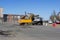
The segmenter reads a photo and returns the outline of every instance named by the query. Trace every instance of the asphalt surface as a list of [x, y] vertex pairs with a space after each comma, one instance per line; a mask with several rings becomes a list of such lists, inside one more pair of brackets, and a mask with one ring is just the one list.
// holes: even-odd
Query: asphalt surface
[[43, 25], [45, 26], [35, 25], [27, 25], [21, 26], [17, 24], [8, 23], [2, 24], [0, 22], [0, 30], [6, 31], [10, 31], [11, 33], [12, 34], [8, 36], [0, 35], [0, 40], [60, 40], [60, 27], [56, 27], [58, 26], [54, 27], [50, 26], [50, 25], [47, 26]]

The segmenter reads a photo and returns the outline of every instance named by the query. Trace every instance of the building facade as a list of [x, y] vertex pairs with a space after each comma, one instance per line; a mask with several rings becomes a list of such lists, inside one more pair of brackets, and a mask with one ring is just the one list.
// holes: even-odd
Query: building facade
[[0, 8], [0, 17], [3, 17], [3, 8]]

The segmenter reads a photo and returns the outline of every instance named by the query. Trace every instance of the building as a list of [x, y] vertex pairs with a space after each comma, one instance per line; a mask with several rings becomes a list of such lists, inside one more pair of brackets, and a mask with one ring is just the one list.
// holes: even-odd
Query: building
[[19, 15], [11, 14], [3, 14], [3, 17], [5, 21], [11, 22], [15, 22], [19, 20], [23, 15]]
[[3, 8], [0, 8], [0, 18], [3, 17]]

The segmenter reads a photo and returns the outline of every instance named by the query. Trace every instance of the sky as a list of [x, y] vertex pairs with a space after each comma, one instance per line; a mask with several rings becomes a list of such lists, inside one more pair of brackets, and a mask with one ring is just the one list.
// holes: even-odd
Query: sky
[[11, 14], [24, 15], [26, 10], [27, 13], [33, 13], [37, 15], [41, 15], [39, 16], [41, 17], [45, 20], [48, 20], [50, 16], [53, 12], [54, 9], [56, 11], [56, 15], [60, 10], [60, 0], [0, 0], [0, 8], [1, 6], [4, 10], [3, 14]]

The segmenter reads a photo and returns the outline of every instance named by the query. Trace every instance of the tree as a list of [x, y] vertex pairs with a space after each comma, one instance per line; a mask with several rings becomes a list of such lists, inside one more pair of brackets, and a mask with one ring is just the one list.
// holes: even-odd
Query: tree
[[60, 12], [58, 12], [57, 16], [57, 20], [59, 20], [60, 22]]
[[56, 21], [56, 12], [54, 10], [53, 13], [50, 17], [51, 21], [54, 22]]

